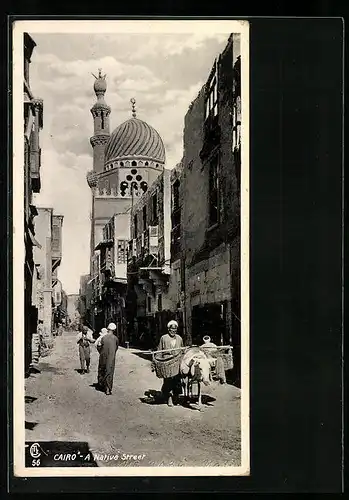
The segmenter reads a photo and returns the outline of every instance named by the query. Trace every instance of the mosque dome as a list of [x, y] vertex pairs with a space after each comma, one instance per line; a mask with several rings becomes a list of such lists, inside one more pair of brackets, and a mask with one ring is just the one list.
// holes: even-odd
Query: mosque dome
[[145, 122], [137, 118], [133, 117], [119, 125], [112, 133], [106, 146], [105, 153], [105, 163], [124, 158], [144, 158], [165, 164], [165, 150], [163, 142], [159, 134], [155, 129]]

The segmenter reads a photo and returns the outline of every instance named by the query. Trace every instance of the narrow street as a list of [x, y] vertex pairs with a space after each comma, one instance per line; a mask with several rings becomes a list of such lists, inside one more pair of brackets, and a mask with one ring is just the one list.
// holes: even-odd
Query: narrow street
[[[157, 378], [150, 368], [150, 361], [139, 351], [120, 348], [117, 355], [112, 397], [97, 391], [93, 385], [97, 378], [98, 353], [93, 345], [91, 349], [91, 370], [89, 374], [79, 374], [79, 356], [74, 333], [66, 332], [55, 340], [55, 347], [50, 355], [41, 359], [38, 366], [40, 373], [32, 374], [26, 381], [26, 441], [48, 441], [85, 442], [95, 458], [96, 466], [103, 466], [236, 466], [240, 465], [240, 390], [230, 385], [215, 384], [203, 388], [203, 410], [181, 406], [169, 407], [152, 398], [147, 397], [148, 390], [155, 394], [160, 391], [162, 380]], [[133, 454], [142, 458], [126, 460], [104, 459], [100, 455]]]

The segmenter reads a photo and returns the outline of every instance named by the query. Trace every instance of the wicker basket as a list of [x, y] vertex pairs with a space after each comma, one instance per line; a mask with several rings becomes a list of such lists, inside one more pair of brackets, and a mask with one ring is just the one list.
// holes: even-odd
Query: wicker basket
[[211, 356], [215, 358], [220, 357], [222, 358], [224, 366], [224, 369], [225, 371], [233, 369], [234, 364], [233, 361], [232, 351], [233, 350], [229, 349], [229, 352], [223, 353], [225, 352], [219, 352], [219, 350], [216, 351], [211, 353]]
[[223, 354], [222, 355], [223, 362], [225, 371], [233, 369], [234, 366], [232, 352], [230, 351], [229, 353]]
[[182, 356], [182, 352], [166, 359], [157, 358], [155, 353], [153, 356], [153, 363], [155, 368], [155, 372], [158, 378], [166, 378], [173, 377], [179, 374], [180, 363]]

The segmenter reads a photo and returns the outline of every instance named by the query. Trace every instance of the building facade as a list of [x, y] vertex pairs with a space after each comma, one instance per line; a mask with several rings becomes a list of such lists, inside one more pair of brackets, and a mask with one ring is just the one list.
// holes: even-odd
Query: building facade
[[[232, 34], [225, 49], [215, 61], [208, 79], [189, 109], [185, 118], [183, 167], [178, 186], [180, 192], [178, 195], [180, 216], [172, 214], [173, 260], [177, 255], [181, 257], [180, 274], [181, 291], [184, 298], [184, 310], [186, 342], [201, 345], [203, 335], [209, 334], [212, 340], [219, 345], [233, 345], [235, 360], [235, 381], [239, 384], [240, 358], [240, 222], [241, 118], [240, 63], [240, 37]], [[176, 241], [180, 242], [176, 249]]]
[[94, 301], [96, 311], [95, 318], [95, 327], [97, 332], [111, 322], [116, 323], [119, 340], [123, 343], [127, 342], [126, 329], [126, 324], [125, 305], [127, 286], [127, 250], [130, 233], [130, 213], [124, 213], [114, 214], [103, 228], [103, 240], [96, 246], [95, 253], [96, 270], [95, 271], [96, 281], [93, 291], [95, 292]]
[[86, 305], [91, 304], [91, 300], [88, 297], [88, 283], [90, 279], [90, 274], [85, 274], [87, 275], [83, 275], [80, 277], [79, 298], [78, 309], [80, 316], [82, 322], [84, 323], [89, 320], [91, 314], [90, 311]]
[[[104, 96], [107, 88], [106, 77], [100, 70], [98, 76], [95, 76], [94, 89], [97, 99], [91, 110], [94, 126], [94, 134], [90, 140], [93, 151], [93, 170], [88, 173], [87, 181], [91, 189], [91, 197], [92, 201], [91, 212], [90, 263], [90, 278], [87, 285], [86, 306], [88, 313], [88, 320], [94, 330], [99, 329], [101, 324], [105, 321], [105, 314], [102, 310], [102, 290], [105, 277], [105, 272], [101, 270], [102, 247], [105, 248], [104, 229], [114, 215], [128, 214], [132, 206], [142, 195], [161, 173], [165, 165], [165, 149], [161, 138], [156, 130], [145, 122], [136, 117], [135, 100], [131, 100], [132, 104], [132, 117], [116, 127], [110, 135], [110, 118], [111, 110], [104, 100]], [[115, 242], [123, 239], [122, 235], [115, 235]], [[125, 294], [121, 299], [126, 300]]]
[[23, 43], [24, 53], [24, 238], [25, 252], [24, 275], [25, 290], [24, 293], [24, 326], [25, 358], [25, 375], [28, 376], [32, 359], [32, 352], [33, 336], [37, 332], [38, 313], [36, 291], [36, 281], [34, 259], [34, 250], [39, 244], [36, 239], [35, 234], [35, 226], [34, 219], [37, 214], [36, 208], [33, 204], [33, 193], [39, 193], [41, 188], [40, 170], [41, 164], [41, 152], [39, 140], [40, 131], [43, 126], [43, 101], [34, 97], [30, 85], [30, 64], [33, 51], [36, 45], [34, 41], [28, 33], [24, 33]]
[[80, 299], [79, 294], [71, 294], [67, 295], [67, 306], [66, 304], [67, 319], [66, 324], [69, 326], [77, 327], [80, 323], [81, 318], [79, 310], [79, 303]]
[[169, 319], [177, 318], [177, 299], [176, 288], [173, 284], [171, 269], [171, 170], [164, 170], [148, 190], [133, 207], [131, 213], [131, 236], [128, 252], [128, 288], [127, 301], [128, 323], [133, 343], [149, 347], [156, 345], [160, 337], [166, 330], [166, 325]]
[[62, 287], [60, 282], [57, 277], [57, 271], [61, 262], [62, 254], [62, 232], [63, 216], [53, 214], [53, 208], [37, 207], [38, 214], [36, 218], [36, 236], [40, 246], [35, 247], [34, 257], [36, 276], [38, 319], [43, 321], [44, 333], [44, 337], [49, 343], [52, 339], [55, 324], [55, 312], [62, 302]]

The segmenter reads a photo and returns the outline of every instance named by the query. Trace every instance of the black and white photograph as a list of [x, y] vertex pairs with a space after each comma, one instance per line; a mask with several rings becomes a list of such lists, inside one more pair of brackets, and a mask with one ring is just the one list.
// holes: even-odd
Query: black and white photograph
[[18, 476], [245, 476], [250, 474], [249, 318], [249, 23], [241, 20], [208, 21], [115, 20], [111, 21], [16, 21], [13, 26], [13, 340], [14, 475]]

